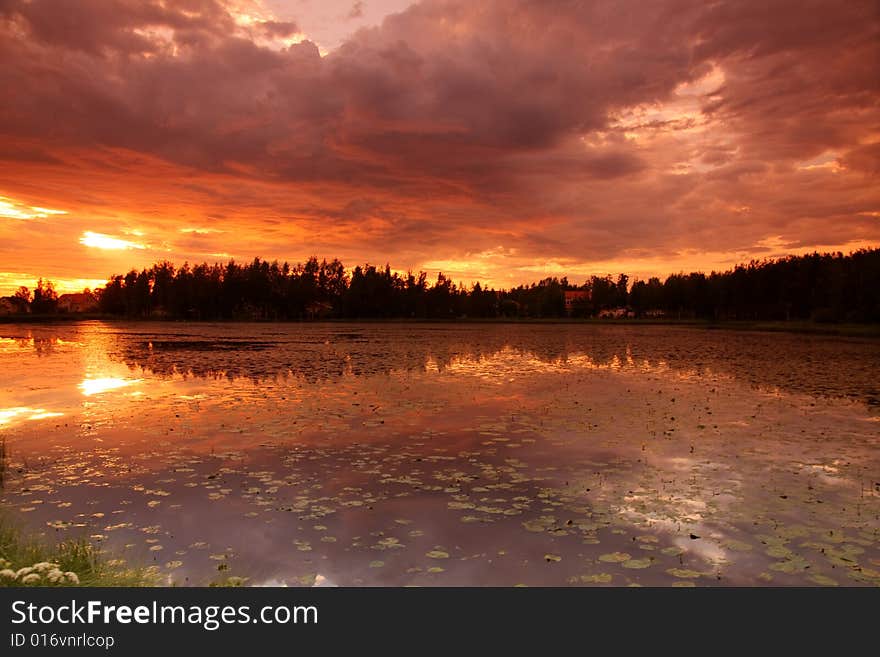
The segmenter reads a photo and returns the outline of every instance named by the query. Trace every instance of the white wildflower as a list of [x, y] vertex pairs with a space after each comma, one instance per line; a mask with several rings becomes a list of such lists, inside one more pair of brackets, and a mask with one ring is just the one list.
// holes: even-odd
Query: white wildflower
[[66, 578], [68, 582], [78, 585], [80, 582], [78, 575], [75, 572], [69, 571], [64, 573], [64, 577]]
[[5, 568], [0, 571], [0, 579], [13, 579], [13, 580], [17, 578], [17, 573], [9, 568]]
[[49, 562], [40, 562], [33, 565], [32, 567], [35, 572], [42, 573], [50, 571], [59, 568], [58, 564], [53, 563]]
[[58, 583], [64, 578], [64, 574], [58, 569], [54, 569], [49, 572], [46, 576], [47, 580], [51, 583]]
[[24, 576], [21, 580], [22, 584], [26, 584], [24, 585], [39, 583], [41, 579], [40, 575], [36, 573], [31, 573]]
[[19, 569], [16, 573], [16, 578], [20, 579], [24, 577], [33, 572], [33, 567], [24, 567]]

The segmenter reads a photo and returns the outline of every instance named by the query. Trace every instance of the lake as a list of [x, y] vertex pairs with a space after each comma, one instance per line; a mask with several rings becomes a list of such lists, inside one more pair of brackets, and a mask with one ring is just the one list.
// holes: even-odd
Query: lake
[[51, 540], [82, 536], [102, 546], [109, 560], [154, 566], [163, 583], [202, 585], [235, 575], [254, 585], [762, 585], [880, 585], [880, 340], [662, 326], [571, 324], [251, 324], [91, 323], [0, 325], [0, 506]]

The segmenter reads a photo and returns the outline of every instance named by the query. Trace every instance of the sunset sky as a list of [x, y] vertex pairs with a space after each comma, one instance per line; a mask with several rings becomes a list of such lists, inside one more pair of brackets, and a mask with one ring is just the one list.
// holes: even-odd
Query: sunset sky
[[339, 257], [349, 267], [362, 262], [445, 274], [468, 284], [478, 279], [501, 287], [560, 274], [579, 282], [589, 275], [623, 272], [640, 276], [725, 268], [740, 261], [782, 254], [880, 245], [880, 7], [876, 0], [762, 2], [686, 0], [657, 1], [395, 0], [0, 0], [0, 295], [48, 276], [64, 291], [99, 285], [110, 275], [166, 259], [174, 262]]

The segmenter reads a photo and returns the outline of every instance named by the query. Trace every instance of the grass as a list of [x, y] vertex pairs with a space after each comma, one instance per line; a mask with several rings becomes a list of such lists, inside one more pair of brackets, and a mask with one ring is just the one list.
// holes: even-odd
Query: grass
[[123, 561], [106, 559], [100, 550], [86, 540], [67, 540], [57, 543], [47, 542], [44, 538], [28, 533], [0, 511], [0, 587], [41, 586], [81, 586], [85, 587], [128, 586], [151, 586], [156, 584], [155, 574], [150, 568], [126, 567]]

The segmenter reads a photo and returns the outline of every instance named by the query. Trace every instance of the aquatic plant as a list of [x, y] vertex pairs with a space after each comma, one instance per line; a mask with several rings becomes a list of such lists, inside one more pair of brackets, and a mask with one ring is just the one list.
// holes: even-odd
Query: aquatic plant
[[0, 587], [31, 586], [148, 586], [156, 584], [153, 572], [146, 568], [126, 568], [118, 562], [110, 563], [94, 545], [84, 540], [68, 540], [53, 544], [39, 537], [28, 533], [0, 511]]

